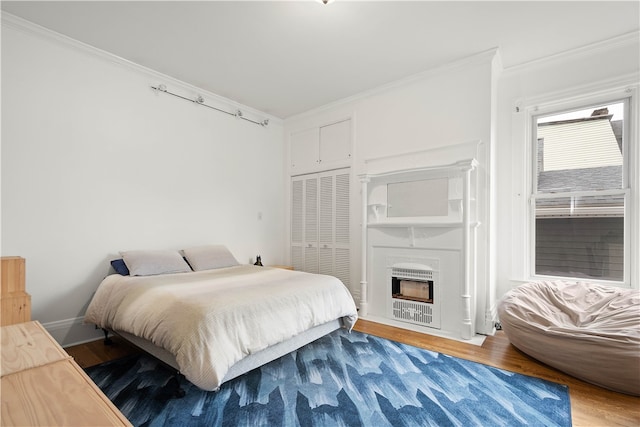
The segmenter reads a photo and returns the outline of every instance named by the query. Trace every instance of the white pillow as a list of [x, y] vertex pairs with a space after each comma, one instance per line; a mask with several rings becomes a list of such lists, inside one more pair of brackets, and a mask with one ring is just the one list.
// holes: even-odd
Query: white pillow
[[214, 269], [239, 265], [239, 263], [227, 248], [223, 245], [210, 245], [206, 246], [202, 246], [189, 248], [183, 250], [184, 255], [193, 270], [197, 271]]
[[149, 251], [143, 250], [134, 250], [132, 251], [125, 251], [120, 253], [129, 271], [131, 276], [142, 276], [163, 274], [174, 273], [191, 272], [191, 269], [179, 252], [166, 250], [153, 250]]

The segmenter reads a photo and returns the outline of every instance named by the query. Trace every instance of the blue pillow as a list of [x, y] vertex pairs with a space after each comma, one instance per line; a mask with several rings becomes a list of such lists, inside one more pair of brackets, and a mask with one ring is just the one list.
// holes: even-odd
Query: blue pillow
[[117, 273], [121, 275], [126, 276], [130, 275], [129, 271], [123, 259], [116, 259], [111, 261], [111, 265]]

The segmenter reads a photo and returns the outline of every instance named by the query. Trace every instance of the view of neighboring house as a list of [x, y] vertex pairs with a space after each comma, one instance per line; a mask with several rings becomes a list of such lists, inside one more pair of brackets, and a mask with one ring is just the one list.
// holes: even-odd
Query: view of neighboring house
[[[622, 280], [624, 272], [624, 196], [612, 194], [607, 190], [619, 190], [623, 188], [622, 120], [614, 120], [607, 108], [600, 108], [593, 111], [590, 117], [555, 121], [539, 122], [537, 128], [537, 167], [537, 193], [544, 196], [536, 199], [535, 267], [537, 274], [612, 280]], [[592, 193], [605, 190], [606, 194]]]

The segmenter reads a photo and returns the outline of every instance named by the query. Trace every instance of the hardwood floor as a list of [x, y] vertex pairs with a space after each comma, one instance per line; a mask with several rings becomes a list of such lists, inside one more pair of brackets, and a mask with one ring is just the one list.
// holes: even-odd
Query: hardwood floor
[[141, 352], [141, 350], [119, 337], [115, 336], [111, 338], [113, 344], [109, 345], [105, 345], [102, 339], [86, 343], [65, 348], [68, 354], [74, 358], [77, 364], [83, 368], [87, 368], [96, 365], [112, 360], [118, 359], [123, 357]]
[[[360, 319], [354, 329], [358, 331], [461, 358], [470, 360], [499, 368], [564, 384], [569, 385], [573, 425], [586, 427], [597, 426], [640, 426], [640, 398], [614, 392], [586, 383], [538, 362], [518, 350], [510, 344], [505, 334], [500, 331], [494, 336], [487, 338], [482, 346], [478, 346], [384, 325]], [[138, 352], [139, 350], [116, 337], [112, 346], [105, 346], [101, 340], [65, 348], [81, 367], [88, 367]]]

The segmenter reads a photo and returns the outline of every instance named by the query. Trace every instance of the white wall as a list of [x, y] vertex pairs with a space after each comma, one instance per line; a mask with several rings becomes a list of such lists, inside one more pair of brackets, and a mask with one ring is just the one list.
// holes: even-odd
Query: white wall
[[[352, 152], [352, 210], [351, 221], [353, 249], [352, 262], [352, 292], [359, 301], [361, 273], [360, 252], [361, 187], [356, 175], [372, 171], [367, 169], [369, 160], [439, 148], [470, 144], [475, 153], [476, 142], [481, 141], [478, 153], [480, 190], [479, 205], [481, 225], [478, 230], [477, 296], [479, 309], [476, 313], [476, 329], [488, 333], [484, 318], [487, 312], [492, 310], [491, 302], [487, 295], [494, 294], [490, 290], [489, 229], [488, 213], [489, 199], [489, 155], [492, 135], [492, 110], [495, 98], [492, 81], [497, 51], [492, 50], [386, 86], [290, 119], [285, 120], [285, 139], [292, 133], [348, 117], [352, 118], [354, 144]], [[409, 157], [415, 162], [404, 167], [411, 167], [439, 164], [431, 159], [426, 159], [418, 154]]]
[[[498, 196], [496, 213], [498, 226], [497, 231], [497, 297], [501, 296], [510, 289], [531, 279], [527, 272], [527, 225], [529, 185], [527, 181], [528, 167], [526, 146], [525, 105], [536, 105], [538, 101], [566, 100], [622, 86], [623, 91], [640, 83], [640, 34], [634, 33], [529, 64], [505, 70], [499, 82], [497, 157], [496, 183]], [[633, 239], [637, 248], [639, 235], [638, 218], [640, 203], [637, 190], [639, 179], [637, 173], [640, 162], [640, 151], [637, 146], [638, 129], [630, 139], [633, 147], [631, 162], [635, 163], [636, 174], [632, 179], [636, 183], [634, 224], [627, 237]], [[637, 289], [639, 285], [637, 253], [630, 259], [632, 269], [631, 286]], [[640, 120], [637, 105], [632, 113], [637, 124]], [[516, 112], [516, 107], [520, 107], [520, 112]]]
[[[242, 107], [247, 116], [271, 119], [266, 128], [152, 90], [149, 86], [164, 82], [168, 88], [189, 97], [199, 93], [212, 105], [223, 102], [220, 98], [121, 61], [18, 22], [3, 22], [2, 33], [2, 255], [25, 256], [27, 265], [27, 290], [32, 296], [32, 317], [45, 324], [59, 341], [69, 343], [83, 338], [87, 328], [78, 325], [95, 288], [109, 272], [109, 262], [123, 249], [178, 249], [194, 245], [215, 243], [226, 244], [241, 263], [248, 263], [259, 253], [267, 264], [285, 263], [284, 248], [283, 134], [281, 121]], [[235, 111], [235, 105], [220, 106]]]

